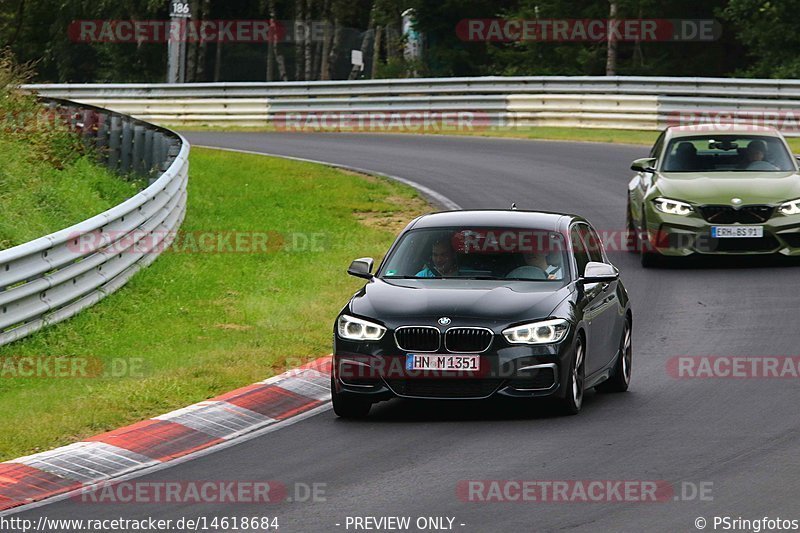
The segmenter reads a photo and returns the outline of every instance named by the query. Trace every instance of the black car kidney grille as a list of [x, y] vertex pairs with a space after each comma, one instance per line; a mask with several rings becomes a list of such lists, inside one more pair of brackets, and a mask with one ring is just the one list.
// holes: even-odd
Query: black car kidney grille
[[398, 348], [405, 351], [435, 352], [439, 349], [441, 334], [437, 328], [429, 327], [415, 327], [411, 326], [398, 328], [395, 333], [395, 338]]
[[742, 224], [755, 223], [763, 223], [769, 220], [774, 213], [775, 208], [767, 205], [748, 205], [738, 208], [722, 205], [706, 205], [699, 208], [701, 214], [705, 220], [712, 223], [723, 224], [744, 223]]
[[438, 379], [417, 378], [413, 379], [386, 379], [387, 384], [397, 395], [421, 398], [484, 398], [491, 395], [499, 388], [503, 381], [499, 379]]
[[445, 346], [448, 351], [458, 353], [478, 353], [487, 350], [491, 344], [493, 337], [493, 333], [489, 330], [481, 328], [451, 328], [445, 334]]

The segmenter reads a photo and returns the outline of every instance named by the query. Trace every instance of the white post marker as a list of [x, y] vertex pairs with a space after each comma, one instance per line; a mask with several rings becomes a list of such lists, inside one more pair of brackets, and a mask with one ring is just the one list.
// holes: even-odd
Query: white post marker
[[351, 64], [355, 67], [357, 66], [362, 71], [364, 70], [363, 53], [359, 50], [351, 50]]
[[[191, 8], [188, 1], [173, 0], [169, 0], [170, 6], [170, 27], [168, 37], [168, 62], [167, 83], [185, 83], [186, 31], [187, 20], [191, 18]], [[171, 30], [175, 26], [179, 27], [179, 36], [176, 40]]]

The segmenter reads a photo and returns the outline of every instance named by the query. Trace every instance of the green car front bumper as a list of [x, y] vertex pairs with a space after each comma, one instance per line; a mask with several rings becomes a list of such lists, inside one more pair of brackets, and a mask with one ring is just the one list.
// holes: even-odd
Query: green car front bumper
[[[652, 202], [647, 202], [646, 217], [646, 233], [649, 244], [648, 248], [665, 256], [683, 257], [695, 254], [746, 255], [771, 254], [781, 254], [787, 256], [800, 256], [800, 215], [784, 215], [777, 212], [764, 223], [756, 224], [719, 224], [709, 222], [702, 217], [698, 210], [686, 216], [667, 214], [656, 209]], [[712, 226], [762, 226], [764, 237], [713, 238], [712, 233]]]

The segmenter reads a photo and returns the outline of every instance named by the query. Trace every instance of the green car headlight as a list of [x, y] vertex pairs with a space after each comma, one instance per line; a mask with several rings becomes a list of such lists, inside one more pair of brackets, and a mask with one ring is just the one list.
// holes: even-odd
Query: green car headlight
[[800, 199], [796, 199], [784, 203], [780, 205], [778, 209], [781, 214], [788, 215], [793, 215], [800, 214]]
[[653, 200], [656, 209], [664, 213], [668, 214], [684, 216], [691, 214], [694, 210], [692, 206], [685, 202], [660, 197]]
[[560, 342], [567, 334], [569, 327], [569, 321], [562, 319], [552, 319], [522, 325], [506, 329], [502, 333], [506, 340], [512, 344], [547, 344]]

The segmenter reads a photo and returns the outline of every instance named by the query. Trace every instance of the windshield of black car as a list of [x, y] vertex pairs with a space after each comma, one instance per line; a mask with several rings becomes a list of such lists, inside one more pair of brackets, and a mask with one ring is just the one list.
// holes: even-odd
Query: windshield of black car
[[710, 134], [701, 136], [677, 137], [670, 142], [666, 151], [662, 168], [663, 172], [781, 172], [794, 171], [795, 167], [791, 156], [780, 138], [773, 136], [743, 135], [717, 135]]
[[551, 282], [562, 282], [568, 277], [568, 265], [565, 241], [560, 233], [540, 229], [473, 227], [452, 227], [411, 230], [405, 234], [384, 262], [377, 276], [384, 278], [450, 279], [515, 280]]

